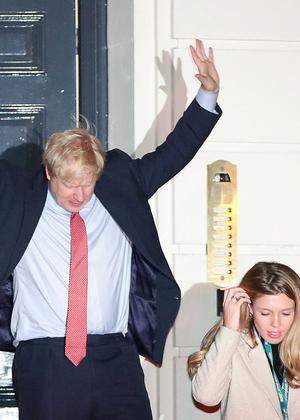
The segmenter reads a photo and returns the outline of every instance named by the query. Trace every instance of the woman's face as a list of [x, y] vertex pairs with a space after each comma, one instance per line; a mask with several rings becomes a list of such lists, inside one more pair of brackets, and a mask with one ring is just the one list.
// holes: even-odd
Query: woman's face
[[295, 314], [295, 305], [294, 301], [284, 294], [279, 294], [277, 295], [263, 295], [255, 299], [252, 304], [253, 314], [253, 320], [256, 328], [261, 337], [270, 344], [277, 344], [281, 342], [291, 326], [293, 322]]

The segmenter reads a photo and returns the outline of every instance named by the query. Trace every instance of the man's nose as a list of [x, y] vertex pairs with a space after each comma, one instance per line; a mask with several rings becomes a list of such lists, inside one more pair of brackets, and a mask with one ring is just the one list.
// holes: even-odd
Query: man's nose
[[76, 200], [80, 202], [82, 202], [84, 199], [84, 192], [83, 188], [79, 187], [81, 188], [77, 188], [74, 195]]

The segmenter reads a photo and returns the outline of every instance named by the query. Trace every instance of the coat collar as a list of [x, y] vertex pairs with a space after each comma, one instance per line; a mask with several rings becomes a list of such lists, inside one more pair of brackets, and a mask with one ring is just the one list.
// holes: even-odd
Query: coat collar
[[271, 369], [270, 368], [268, 360], [261, 342], [257, 334], [256, 335], [257, 346], [253, 347], [251, 337], [247, 334], [242, 333], [242, 339], [238, 348], [239, 351], [253, 379], [257, 382], [258, 388], [260, 392], [265, 393], [268, 398], [272, 404], [278, 415], [281, 420], [282, 418], [282, 414], [279, 400]]

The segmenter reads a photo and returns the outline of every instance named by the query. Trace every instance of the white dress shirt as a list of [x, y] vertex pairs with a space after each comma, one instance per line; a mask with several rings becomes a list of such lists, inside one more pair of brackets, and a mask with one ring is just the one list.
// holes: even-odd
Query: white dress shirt
[[[48, 189], [46, 202], [42, 214], [32, 238], [24, 254], [13, 273], [14, 299], [11, 327], [15, 345], [22, 340], [44, 337], [58, 337], [65, 336], [70, 264], [70, 219], [71, 213], [59, 206]], [[118, 332], [127, 333], [131, 261], [131, 243], [94, 194], [91, 199], [79, 213], [86, 225], [88, 241], [88, 283], [87, 328], [89, 334], [104, 334]]]

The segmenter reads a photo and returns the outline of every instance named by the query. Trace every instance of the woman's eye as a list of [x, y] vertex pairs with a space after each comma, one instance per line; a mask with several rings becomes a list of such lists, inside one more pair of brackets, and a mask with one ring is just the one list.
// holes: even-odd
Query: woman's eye
[[285, 316], [289, 316], [292, 314], [289, 312], [285, 312], [287, 313], [282, 313], [284, 317]]
[[268, 313], [263, 313], [262, 311], [261, 315], [264, 316], [268, 316], [270, 314]]

